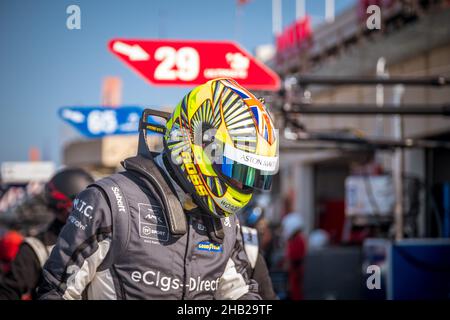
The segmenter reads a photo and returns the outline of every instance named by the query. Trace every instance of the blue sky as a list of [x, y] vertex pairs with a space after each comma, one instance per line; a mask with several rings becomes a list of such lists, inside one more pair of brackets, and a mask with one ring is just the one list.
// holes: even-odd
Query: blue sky
[[[87, 0], [83, 1], [47, 0], [1, 0], [0, 8], [0, 162], [27, 160], [29, 148], [33, 146], [40, 148], [44, 160], [60, 161], [61, 144], [67, 135], [74, 134], [57, 118], [57, 111], [61, 106], [74, 105], [99, 105], [102, 79], [107, 76], [120, 76], [123, 83], [122, 103], [128, 105], [175, 105], [189, 89], [168, 87], [152, 87], [122, 63], [107, 50], [107, 44], [110, 39], [118, 37], [223, 40], [235, 40], [252, 53], [257, 45], [271, 43], [273, 39], [271, 29], [271, 0], [253, 0], [243, 7], [238, 35], [236, 31], [236, 0], [209, 1], [205, 0], [164, 0], [160, 1], [128, 0]], [[81, 7], [81, 30], [67, 30], [66, 25], [66, 9], [71, 3]], [[314, 23], [319, 23], [324, 13], [324, 0], [307, 0], [307, 13], [313, 16]], [[286, 26], [295, 19], [295, 0], [283, 0], [283, 22]], [[354, 0], [336, 0], [336, 12], [355, 2]]]

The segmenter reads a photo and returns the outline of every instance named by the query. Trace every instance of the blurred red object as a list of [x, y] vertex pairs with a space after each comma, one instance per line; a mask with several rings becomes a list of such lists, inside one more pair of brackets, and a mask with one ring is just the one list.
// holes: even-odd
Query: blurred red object
[[319, 228], [324, 230], [328, 232], [330, 236], [330, 242], [333, 244], [337, 244], [341, 242], [342, 238], [342, 234], [344, 226], [345, 220], [345, 201], [338, 199], [336, 200], [327, 200], [322, 203], [323, 211], [321, 214], [319, 225]]
[[250, 2], [252, 0], [237, 0], [237, 4], [240, 5], [244, 5]]
[[290, 300], [304, 300], [303, 289], [304, 261], [306, 253], [306, 241], [301, 232], [297, 232], [296, 234], [289, 239], [287, 243], [287, 247], [286, 256], [289, 264], [288, 275], [288, 287], [289, 285], [288, 294]]
[[10, 263], [13, 261], [18, 251], [20, 246], [23, 241], [23, 236], [19, 232], [13, 231], [8, 231], [0, 240], [0, 260], [2, 264], [3, 271], [6, 272], [8, 271]]
[[110, 77], [103, 78], [102, 91], [102, 105], [104, 106], [117, 108], [121, 104], [122, 98], [121, 100], [122, 94], [122, 81], [120, 77]]
[[29, 160], [32, 161], [40, 161], [41, 157], [39, 148], [35, 147], [31, 147], [29, 150]]
[[276, 43], [277, 53], [279, 53], [292, 49], [300, 48], [307, 45], [312, 38], [312, 34], [311, 19], [308, 15], [295, 21], [286, 28], [281, 34], [276, 37]]

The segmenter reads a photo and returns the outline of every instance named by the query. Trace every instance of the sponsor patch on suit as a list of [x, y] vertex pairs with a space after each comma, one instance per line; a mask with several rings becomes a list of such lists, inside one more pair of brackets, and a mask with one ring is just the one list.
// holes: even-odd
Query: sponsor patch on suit
[[160, 206], [140, 203], [138, 203], [139, 213], [139, 233], [140, 237], [145, 239], [156, 240], [160, 242], [168, 242], [170, 234], [167, 221], [162, 209]]
[[197, 244], [196, 249], [201, 251], [216, 252], [222, 252], [223, 250], [223, 248], [221, 244], [219, 244], [213, 243], [209, 241], [202, 241], [198, 243]]

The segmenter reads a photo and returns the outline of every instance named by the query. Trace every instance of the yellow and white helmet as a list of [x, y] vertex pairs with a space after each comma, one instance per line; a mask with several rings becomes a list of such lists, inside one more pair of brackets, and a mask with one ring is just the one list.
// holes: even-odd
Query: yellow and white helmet
[[263, 103], [232, 79], [222, 78], [209, 81], [197, 87], [187, 94], [176, 107], [166, 124], [166, 132], [164, 138], [165, 150], [168, 154], [172, 168], [185, 190], [192, 194], [195, 203], [214, 216], [223, 217], [236, 213], [249, 202], [255, 189], [270, 190], [272, 178], [278, 169], [278, 141], [273, 123]]

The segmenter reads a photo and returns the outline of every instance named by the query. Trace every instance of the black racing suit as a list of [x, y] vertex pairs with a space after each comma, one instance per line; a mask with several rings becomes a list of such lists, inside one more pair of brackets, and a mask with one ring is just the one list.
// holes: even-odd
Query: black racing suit
[[[234, 216], [220, 220], [224, 234], [222, 243], [212, 241], [207, 229], [209, 217], [186, 211], [182, 216], [186, 219], [187, 231], [181, 235], [172, 234], [165, 205], [157, 189], [159, 183], [152, 183], [142, 174], [137, 171], [127, 170], [101, 180], [80, 193], [74, 201], [74, 208], [44, 268], [43, 281], [37, 291], [41, 299], [244, 299], [259, 299], [257, 283], [249, 278], [246, 271], [249, 266], [248, 259], [243, 249], [237, 218]], [[135, 169], [155, 165], [153, 161], [138, 156], [125, 160], [124, 167], [128, 168], [132, 162]], [[228, 289], [224, 291], [219, 289], [224, 286]]]
[[[15, 300], [21, 299], [25, 295], [30, 294], [33, 299], [35, 295], [35, 291], [42, 273], [42, 266], [34, 249], [25, 241], [20, 247], [15, 259], [11, 264], [11, 268], [9, 272], [1, 276], [0, 281], [0, 299]], [[55, 244], [58, 236], [64, 224], [56, 219], [48, 226], [47, 230], [37, 235], [36, 238], [41, 241], [43, 245], [49, 248]]]

